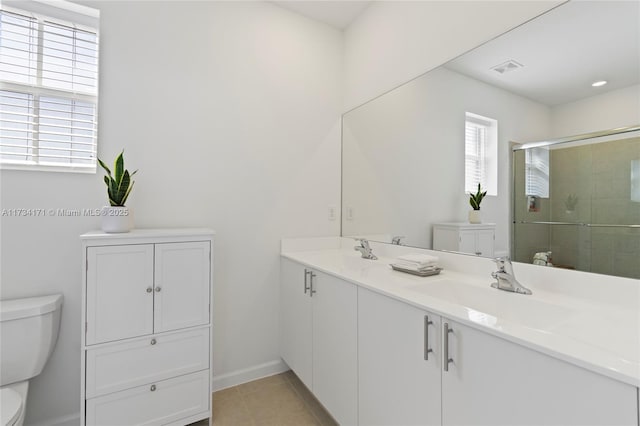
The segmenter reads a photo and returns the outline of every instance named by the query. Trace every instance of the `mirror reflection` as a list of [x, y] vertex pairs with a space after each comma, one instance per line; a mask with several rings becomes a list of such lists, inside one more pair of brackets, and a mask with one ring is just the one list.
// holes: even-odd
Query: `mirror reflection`
[[[530, 244], [516, 241], [524, 226], [554, 226], [538, 224], [513, 224], [521, 219], [513, 209], [517, 198], [527, 194], [513, 195], [512, 145], [635, 125], [640, 115], [640, 3], [620, 1], [568, 2], [567, 3], [345, 114], [343, 118], [343, 193], [342, 236], [365, 236], [376, 241], [395, 242], [410, 246], [460, 251], [485, 256], [512, 255], [516, 260], [532, 263], [534, 254], [552, 251], [558, 265], [597, 272], [633, 276], [617, 272], [615, 266], [595, 267], [593, 261], [603, 259], [592, 252], [589, 267], [584, 269], [583, 250], [570, 255], [561, 245], [577, 245], [581, 242], [555, 226], [550, 239]], [[469, 192], [476, 192], [478, 182], [487, 193], [481, 204], [479, 225], [470, 223]], [[550, 199], [561, 197], [552, 207], [574, 203], [582, 209], [586, 197], [577, 191], [565, 193], [550, 187]], [[586, 166], [584, 162], [556, 161], [555, 148], [544, 150], [553, 153], [550, 166], [569, 175]], [[596, 174], [590, 178], [592, 184], [602, 188], [602, 178], [618, 192], [617, 182]], [[541, 215], [545, 208], [542, 196], [538, 196]], [[606, 79], [606, 84], [595, 87], [591, 84]]]
[[532, 147], [517, 147], [513, 152], [514, 175], [514, 260], [544, 265], [636, 278], [640, 278], [640, 182], [640, 129], [601, 137], [579, 139], [575, 141]]

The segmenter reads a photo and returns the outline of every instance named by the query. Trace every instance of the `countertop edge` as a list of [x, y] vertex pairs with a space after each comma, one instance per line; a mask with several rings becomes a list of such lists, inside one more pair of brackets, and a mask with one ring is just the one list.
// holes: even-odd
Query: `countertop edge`
[[[622, 365], [617, 366], [618, 368], [603, 365], [582, 355], [550, 345], [546, 345], [540, 342], [535, 342], [517, 333], [518, 328], [523, 329], [527, 328], [513, 323], [514, 330], [509, 332], [490, 327], [470, 320], [452, 311], [428, 305], [367, 283], [363, 281], [344, 275], [337, 271], [307, 260], [304, 255], [310, 252], [282, 252], [280, 256], [304, 265], [366, 289], [421, 309], [452, 319], [472, 328], [523, 346], [527, 348], [610, 378], [640, 388], [640, 364], [626, 368]], [[624, 364], [624, 359], [611, 354], [612, 364]], [[442, 303], [451, 303], [443, 301]]]

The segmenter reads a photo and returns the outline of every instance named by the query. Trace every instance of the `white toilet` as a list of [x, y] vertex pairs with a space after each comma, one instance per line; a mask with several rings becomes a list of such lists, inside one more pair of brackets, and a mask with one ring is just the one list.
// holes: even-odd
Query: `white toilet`
[[0, 301], [0, 408], [1, 426], [21, 426], [23, 423], [28, 391], [28, 380], [40, 374], [54, 348], [58, 335], [63, 295], [53, 295]]

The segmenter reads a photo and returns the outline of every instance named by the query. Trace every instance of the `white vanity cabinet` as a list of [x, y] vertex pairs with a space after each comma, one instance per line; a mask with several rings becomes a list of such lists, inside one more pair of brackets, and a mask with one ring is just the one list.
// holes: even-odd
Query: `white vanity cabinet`
[[475, 254], [475, 255], [487, 257], [493, 257], [495, 252], [495, 224], [490, 223], [482, 224], [458, 223], [437, 223], [433, 225], [433, 249]]
[[442, 318], [443, 330], [446, 323], [451, 330], [448, 340], [448, 353], [450, 361], [447, 371], [442, 370], [442, 425], [472, 425], [476, 424], [511, 425], [638, 425], [637, 388], [609, 378], [456, 322]]
[[123, 234], [86, 233], [82, 236], [83, 250], [82, 404], [80, 421], [84, 425], [109, 425], [159, 424], [184, 425], [211, 416], [211, 304], [213, 232], [208, 230], [182, 229], [138, 230]]
[[440, 317], [407, 304], [363, 288], [358, 288], [358, 377], [359, 425], [441, 425], [441, 368]]
[[[638, 425], [637, 388], [586, 370], [535, 351], [365, 289], [358, 288], [359, 420], [361, 425], [388, 424], [455, 425]], [[450, 331], [445, 339], [445, 328]], [[450, 359], [445, 369], [445, 359]]]
[[304, 266], [282, 257], [281, 262], [281, 310], [281, 357], [340, 424], [349, 425], [357, 424], [357, 385], [357, 290], [355, 285]]

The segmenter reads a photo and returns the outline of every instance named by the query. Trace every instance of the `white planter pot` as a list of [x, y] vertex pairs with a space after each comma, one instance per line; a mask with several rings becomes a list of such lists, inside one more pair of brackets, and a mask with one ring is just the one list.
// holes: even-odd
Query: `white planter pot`
[[126, 207], [104, 206], [101, 212], [102, 218], [102, 230], [107, 233], [125, 233], [130, 231], [133, 226], [133, 213], [130, 208]]
[[481, 214], [480, 210], [471, 210], [468, 215], [469, 223], [476, 224], [482, 223], [481, 222]]

